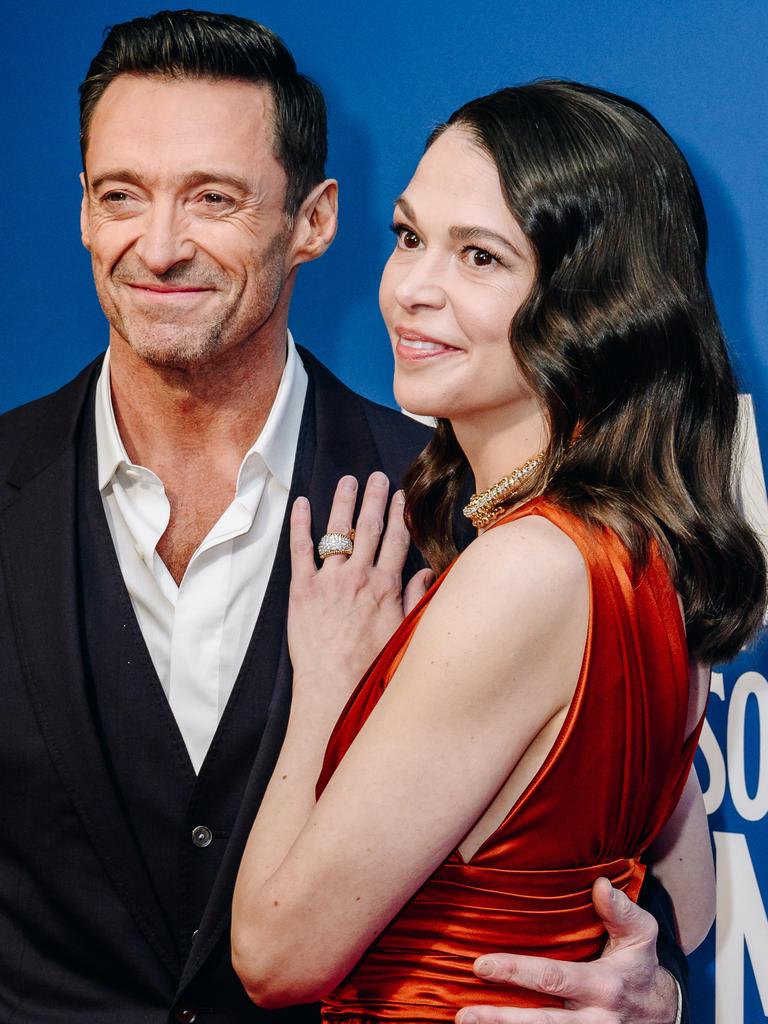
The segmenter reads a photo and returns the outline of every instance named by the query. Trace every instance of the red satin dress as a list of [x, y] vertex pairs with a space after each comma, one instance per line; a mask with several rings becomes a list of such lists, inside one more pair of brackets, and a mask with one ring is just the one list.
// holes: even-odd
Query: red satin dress
[[[494, 525], [531, 515], [543, 516], [564, 531], [579, 548], [588, 571], [590, 594], [588, 634], [579, 678], [566, 719], [544, 763], [501, 823], [466, 864], [456, 849], [413, 896], [371, 946], [351, 973], [323, 1002], [324, 1021], [451, 1021], [459, 1008], [467, 1005], [562, 1006], [562, 1000], [484, 981], [472, 974], [472, 963], [479, 955], [503, 950], [582, 962], [599, 956], [607, 936], [591, 904], [591, 884], [604, 875], [635, 900], [645, 872], [640, 858], [676, 806], [691, 767], [698, 731], [685, 741], [688, 706], [688, 660], [683, 624], [670, 574], [654, 545], [645, 571], [634, 573], [625, 547], [613, 531], [586, 526], [579, 518], [538, 497], [506, 515]], [[395, 633], [352, 695], [330, 738], [317, 788], [319, 795], [390, 680], [443, 574]]]

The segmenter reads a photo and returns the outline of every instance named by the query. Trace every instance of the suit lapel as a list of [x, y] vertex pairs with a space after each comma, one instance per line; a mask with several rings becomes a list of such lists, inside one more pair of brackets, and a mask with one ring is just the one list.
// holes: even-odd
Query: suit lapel
[[9, 476], [12, 495], [0, 512], [0, 556], [6, 577], [14, 631], [29, 695], [52, 760], [73, 805], [114, 886], [130, 910], [139, 928], [173, 977], [179, 974], [171, 938], [114, 789], [94, 721], [87, 691], [77, 579], [76, 524], [77, 465], [75, 439], [78, 424], [97, 373], [96, 364], [67, 391], [51, 398], [49, 409], [37, 420], [44, 426], [28, 439]]
[[[290, 581], [289, 522], [290, 509], [296, 497], [304, 495], [309, 498], [312, 510], [312, 533], [316, 544], [325, 530], [335, 487], [340, 477], [352, 473], [362, 482], [382, 464], [360, 398], [343, 385], [306, 350], [298, 348], [309, 377], [309, 383], [292, 482], [280, 540], [265, 600], [269, 596], [287, 606], [287, 592]], [[245, 791], [243, 802], [193, 947], [182, 974], [178, 994], [184, 990], [229, 926], [232, 893], [243, 849], [278, 755], [287, 723], [291, 696], [291, 669], [283, 614], [274, 634], [261, 637], [261, 643], [280, 644], [280, 657], [266, 724]]]
[[308, 495], [312, 510], [312, 534], [316, 544], [325, 531], [336, 485], [341, 476], [348, 474], [354, 475], [360, 484], [355, 515], [359, 511], [364, 485], [371, 472], [381, 468], [382, 458], [377, 449], [359, 396], [343, 385], [309, 353], [301, 350], [302, 359], [314, 385], [315, 403], [316, 445]]

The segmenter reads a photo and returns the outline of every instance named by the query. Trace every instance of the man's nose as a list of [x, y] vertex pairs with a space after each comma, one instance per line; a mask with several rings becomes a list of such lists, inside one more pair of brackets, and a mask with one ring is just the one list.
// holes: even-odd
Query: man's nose
[[134, 247], [137, 254], [149, 270], [159, 277], [178, 263], [192, 259], [195, 253], [195, 246], [189, 234], [187, 218], [174, 202], [154, 202], [144, 215], [142, 229]]
[[420, 307], [441, 308], [446, 303], [445, 276], [448, 271], [444, 260], [424, 254], [415, 259], [403, 272], [394, 290], [395, 299], [404, 309], [413, 310]]

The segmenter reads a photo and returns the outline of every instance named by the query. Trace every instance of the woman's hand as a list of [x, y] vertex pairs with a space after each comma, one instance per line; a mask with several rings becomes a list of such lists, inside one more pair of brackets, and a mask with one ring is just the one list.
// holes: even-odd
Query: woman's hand
[[[311, 514], [307, 498], [296, 499], [291, 514], [291, 550], [292, 576], [288, 616], [288, 641], [294, 672], [294, 701], [308, 688], [338, 713], [367, 668], [411, 608], [417, 603], [434, 576], [429, 569], [418, 572], [403, 591], [402, 573], [411, 541], [403, 518], [404, 496], [401, 490], [393, 496], [384, 528], [389, 487], [388, 478], [378, 471], [368, 479], [355, 531], [353, 555], [330, 555], [317, 570], [310, 530]], [[347, 475], [338, 482], [326, 532], [348, 535], [352, 529], [357, 486], [355, 478]]]

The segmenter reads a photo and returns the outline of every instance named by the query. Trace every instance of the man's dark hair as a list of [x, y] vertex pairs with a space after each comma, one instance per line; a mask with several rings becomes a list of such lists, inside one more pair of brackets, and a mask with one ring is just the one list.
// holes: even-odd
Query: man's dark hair
[[312, 187], [324, 179], [327, 150], [326, 109], [323, 96], [317, 85], [298, 71], [293, 57], [281, 39], [267, 28], [251, 20], [232, 15], [189, 10], [159, 12], [148, 18], [137, 18], [110, 28], [80, 87], [80, 144], [84, 164], [88, 141], [89, 127], [95, 106], [111, 82], [120, 75], [127, 74], [183, 79], [240, 80], [269, 86], [273, 97], [275, 114], [275, 154], [287, 176], [285, 210], [292, 217]]

